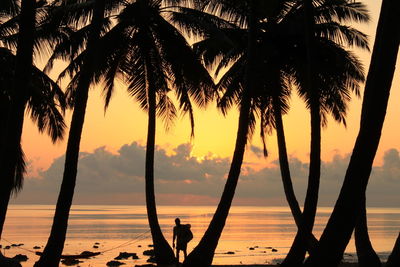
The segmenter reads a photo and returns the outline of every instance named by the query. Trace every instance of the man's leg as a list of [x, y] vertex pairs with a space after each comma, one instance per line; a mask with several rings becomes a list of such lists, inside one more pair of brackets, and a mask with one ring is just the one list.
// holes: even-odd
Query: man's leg
[[177, 249], [176, 250], [176, 257], [177, 267], [179, 263], [179, 251], [181, 250]]
[[186, 260], [187, 254], [187, 250], [186, 247], [183, 251], [184, 255], [184, 260]]

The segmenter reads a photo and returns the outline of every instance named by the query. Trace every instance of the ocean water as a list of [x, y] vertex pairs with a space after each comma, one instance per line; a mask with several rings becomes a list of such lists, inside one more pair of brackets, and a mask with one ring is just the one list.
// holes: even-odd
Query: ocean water
[[[85, 259], [78, 266], [104, 266], [121, 252], [135, 252], [140, 256], [138, 260], [124, 260], [127, 266], [146, 263], [148, 257], [143, 255], [143, 251], [150, 249], [151, 241], [145, 207], [141, 206], [100, 206], [74, 205], [71, 212], [64, 254], [78, 254], [86, 250], [103, 253], [91, 259]], [[214, 264], [254, 264], [277, 263], [283, 259], [289, 249], [297, 230], [288, 208], [281, 207], [233, 206], [215, 254]], [[38, 258], [33, 252], [42, 250], [50, 231], [55, 206], [47, 205], [11, 205], [9, 209], [1, 243], [3, 247], [2, 251], [6, 256], [11, 257], [17, 254], [24, 254], [28, 256], [28, 261], [22, 263], [23, 266], [32, 266]], [[179, 217], [184, 224], [191, 224], [194, 238], [188, 245], [188, 252], [198, 243], [214, 213], [216, 207], [202, 206], [189, 207], [185, 206], [159, 206], [158, 210], [160, 225], [168, 241], [172, 244], [172, 230], [175, 218]], [[371, 240], [380, 257], [385, 260], [390, 252], [400, 229], [400, 209], [392, 208], [368, 208], [369, 229]], [[331, 208], [319, 208], [314, 229], [314, 234], [319, 237], [330, 215]], [[353, 239], [346, 250], [345, 261], [357, 261]], [[24, 245], [4, 249], [9, 243]], [[94, 244], [99, 243], [99, 248], [93, 248]], [[38, 245], [41, 249], [32, 249]]]

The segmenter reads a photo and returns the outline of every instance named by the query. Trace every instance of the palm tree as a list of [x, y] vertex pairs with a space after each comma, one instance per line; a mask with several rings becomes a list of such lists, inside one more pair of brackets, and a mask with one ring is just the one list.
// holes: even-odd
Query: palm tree
[[[13, 87], [11, 102], [7, 114], [5, 133], [0, 145], [0, 169], [2, 170], [0, 174], [0, 180], [2, 184], [0, 191], [0, 234], [2, 231], [7, 209], [11, 193], [14, 185], [14, 181], [19, 152], [26, 103], [28, 94], [28, 86], [30, 81], [32, 70], [33, 39], [35, 24], [35, 0], [21, 0], [21, 11], [19, 19], [19, 29], [14, 78], [12, 89]], [[12, 2], [8, 1], [1, 6], [6, 6], [8, 10], [13, 9]]]
[[[258, 54], [267, 64], [261, 67], [267, 78], [263, 82], [268, 90], [261, 91], [263, 97], [260, 111], [262, 120], [263, 137], [271, 126], [275, 126], [277, 130], [282, 176], [286, 195], [297, 225], [301, 228], [302, 224], [301, 212], [292, 187], [284, 137], [282, 118], [282, 113], [288, 109], [287, 100], [289, 93], [287, 84], [289, 80], [282, 74], [290, 75], [295, 78], [297, 87], [301, 89], [299, 93], [304, 92], [304, 82], [306, 74], [300, 71], [306, 68], [300, 64], [304, 59], [305, 47], [301, 30], [296, 30], [299, 18], [298, 6], [285, 4], [273, 12], [269, 12], [268, 23], [260, 23], [266, 36], [263, 36]], [[332, 32], [332, 28], [321, 23], [318, 27], [326, 31], [320, 34], [322, 39], [317, 47], [323, 60], [319, 62], [319, 68], [326, 69], [324, 73], [320, 71], [319, 86], [326, 91], [321, 101], [325, 112], [331, 112], [338, 121], [344, 121], [346, 107], [345, 103], [348, 99], [348, 88], [358, 89], [357, 83], [363, 80], [360, 64], [354, 57], [330, 40], [325, 32]], [[244, 59], [244, 45], [237, 42], [244, 39], [237, 36], [243, 35], [244, 30], [238, 29], [226, 29], [226, 36], [222, 38], [217, 35], [215, 39], [219, 39], [219, 44], [212, 43], [212, 37], [196, 44], [196, 49], [205, 56], [205, 61], [212, 64], [218, 56], [223, 55], [224, 57], [218, 69], [222, 66], [226, 66], [232, 61], [236, 61], [220, 81], [220, 87], [227, 88], [224, 96], [219, 103], [225, 109], [230, 107], [232, 103], [240, 101], [241, 93], [240, 82], [243, 86], [244, 67], [247, 63]], [[342, 34], [342, 30], [351, 31], [357, 35], [357, 31], [338, 26], [334, 31], [336, 36]], [[311, 248], [316, 242], [315, 237], [306, 247]], [[336, 72], [332, 71], [331, 64], [337, 65]], [[342, 61], [335, 60], [339, 54]], [[230, 39], [233, 47], [225, 39]], [[229, 47], [228, 51], [224, 51], [225, 47]], [[336, 83], [332, 76], [338, 79]], [[361, 43], [364, 43], [361, 35]]]
[[[321, 126], [325, 125], [327, 112], [332, 113], [334, 119], [345, 124], [346, 102], [350, 100], [348, 90], [352, 90], [358, 93], [358, 83], [363, 81], [364, 77], [361, 65], [356, 59], [352, 60], [352, 56], [340, 53], [340, 47], [335, 54], [340, 55], [342, 59], [346, 60], [346, 56], [353, 63], [346, 66], [346, 62], [338, 62], [339, 57], [327, 59], [327, 54], [319, 52], [318, 45], [321, 37], [333, 42], [339, 45], [357, 46], [368, 50], [366, 35], [341, 23], [350, 21], [367, 22], [369, 18], [365, 6], [358, 2], [348, 1], [318, 1], [304, 0], [303, 17], [304, 30], [305, 58], [299, 63], [307, 62], [300, 70], [306, 70], [299, 76], [301, 83], [299, 94], [306, 102], [311, 114], [311, 137], [309, 178], [303, 214], [306, 232], [312, 232], [317, 207], [320, 175], [321, 135]], [[306, 236], [300, 229], [283, 264], [287, 266], [297, 266], [303, 262], [305, 255], [305, 239], [301, 236]], [[321, 64], [325, 64], [327, 72], [324, 74], [327, 80], [319, 79]], [[341, 70], [336, 69], [336, 64], [345, 64]], [[326, 65], [329, 60], [332, 65]], [[322, 58], [325, 62], [317, 61]], [[331, 84], [337, 80], [338, 84]], [[338, 36], [344, 37], [341, 41]], [[335, 51], [331, 50], [333, 56]], [[339, 94], [331, 90], [336, 90]]]
[[[163, 235], [158, 222], [154, 189], [154, 160], [156, 116], [161, 116], [168, 127], [170, 122], [176, 115], [176, 109], [168, 95], [170, 91], [175, 91], [180, 107], [184, 112], [189, 114], [193, 132], [194, 122], [192, 100], [203, 108], [211, 99], [213, 93], [209, 90], [213, 84], [212, 80], [200, 61], [193, 53], [188, 43], [179, 31], [167, 20], [172, 12], [180, 12], [174, 8], [169, 8], [167, 4], [160, 1], [141, 0], [127, 5], [118, 17], [118, 23], [103, 39], [102, 48], [106, 57], [100, 73], [105, 73], [107, 87], [105, 88], [106, 102], [107, 107], [113, 91], [113, 80], [116, 75], [127, 77], [129, 94], [137, 99], [143, 109], [148, 112], [148, 132], [146, 150], [145, 182], [146, 186], [146, 203], [148, 218], [153, 240], [155, 253], [157, 262], [166, 264], [175, 262], [173, 251]], [[124, 40], [121, 47], [115, 47], [116, 40]]]
[[[65, 109], [64, 94], [55, 82], [54, 82], [38, 68], [33, 67], [31, 81], [28, 92], [26, 109], [29, 111], [31, 118], [37, 125], [39, 132], [47, 132], [51, 137], [53, 142], [63, 139], [64, 130], [65, 126], [62, 114], [60, 113], [59, 108]], [[0, 139], [4, 141], [8, 112], [11, 108], [11, 102], [12, 92], [10, 89], [13, 82], [12, 77], [14, 77], [14, 70], [8, 66], [15, 66], [16, 58], [12, 51], [6, 48], [0, 48], [0, 113], [0, 125], [2, 125], [2, 130], [0, 133]], [[17, 149], [17, 153], [16, 170], [12, 181], [11, 192], [8, 193], [15, 196], [22, 188], [25, 171], [25, 157], [20, 143]], [[1, 218], [3, 225], [5, 218]]]
[[[73, 79], [77, 82], [70, 86], [76, 86], [76, 91], [73, 98], [73, 114], [68, 139], [63, 178], [54, 216], [51, 232], [48, 241], [41, 257], [35, 264], [35, 266], [45, 266], [47, 267], [58, 266], [64, 245], [66, 235], [69, 213], [72, 202], [76, 180], [80, 141], [83, 127], [86, 108], [88, 97], [88, 90], [93, 78], [97, 55], [97, 43], [100, 37], [101, 31], [103, 28], [103, 23], [106, 6], [105, 0], [95, 0], [94, 4], [91, 8], [93, 13], [88, 33], [86, 50], [87, 52], [83, 61], [82, 67], [78, 75]], [[61, 6], [61, 8], [66, 8], [66, 6]]]
[[[32, 62], [30, 52], [28, 51], [30, 39], [28, 34], [28, 46], [19, 44], [26, 41], [26, 37], [20, 36], [24, 31], [20, 32], [16, 29], [17, 23], [24, 15], [26, 20], [27, 14], [22, 14], [18, 15], [19, 8], [10, 1], [5, 8], [1, 7], [0, 41], [2, 46], [10, 46], [13, 50], [0, 46], [0, 103], [1, 107], [0, 122], [1, 127], [0, 138], [1, 149], [0, 156], [8, 158], [0, 163], [1, 164], [14, 164], [14, 168], [9, 167], [10, 173], [2, 173], [0, 198], [2, 203], [0, 213], [0, 238], [4, 224], [9, 200], [12, 194], [16, 195], [22, 188], [25, 171], [25, 161], [24, 156], [20, 142], [15, 146], [12, 156], [16, 158], [11, 159], [4, 155], [12, 145], [8, 138], [11, 130], [22, 130], [22, 127], [25, 111], [29, 112], [32, 119], [37, 125], [40, 132], [46, 131], [51, 137], [53, 142], [62, 139], [65, 126], [62, 116], [58, 108], [65, 109], [64, 95], [58, 85], [40, 70], [34, 66], [29, 67], [25, 66], [22, 68], [25, 73], [22, 77], [18, 76], [22, 73], [15, 73], [22, 67], [20, 65], [28, 62]], [[18, 86], [23, 86], [23, 91], [20, 87], [16, 87], [15, 77], [24, 78], [28, 78], [27, 83], [17, 82]], [[21, 107], [22, 117], [19, 117], [22, 121], [17, 122], [18, 117], [10, 115]], [[20, 54], [18, 59], [18, 49], [25, 49], [23, 60]], [[15, 136], [15, 138], [20, 140], [20, 132]], [[17, 57], [11, 50], [17, 51]], [[26, 29], [27, 25], [24, 25], [26, 32], [30, 32]], [[9, 128], [10, 126], [17, 127], [17, 128]], [[28, 9], [32, 8], [28, 4]], [[24, 98], [17, 101], [18, 98]], [[38, 8], [37, 4], [34, 8]]]
[[341, 191], [332, 214], [322, 235], [316, 252], [306, 261], [305, 266], [337, 266], [341, 259], [352, 233], [361, 210], [366, 189], [376, 151], [379, 143], [382, 128], [384, 120], [399, 47], [400, 37], [400, 31], [396, 25], [399, 23], [398, 14], [400, 10], [400, 2], [392, 0], [383, 0], [370, 67], [366, 83], [362, 109], [360, 128], [349, 164]]
[[[261, 136], [264, 143], [264, 150], [266, 155], [267, 153], [265, 142], [265, 137], [272, 128], [276, 127], [279, 149], [279, 155], [280, 165], [285, 194], [297, 226], [302, 228], [302, 216], [300, 207], [295, 196], [292, 184], [286, 148], [282, 118], [282, 114], [286, 113], [288, 109], [288, 99], [290, 95], [290, 91], [288, 85], [289, 80], [285, 77], [285, 73], [280, 71], [283, 66], [282, 62], [288, 54], [286, 51], [279, 55], [278, 49], [291, 49], [293, 45], [285, 34], [287, 35], [288, 29], [295, 27], [295, 23], [287, 23], [291, 19], [284, 18], [290, 9], [288, 3], [279, 2], [282, 6], [276, 5], [268, 9], [268, 23], [263, 23], [262, 27], [267, 34], [262, 37], [263, 41], [260, 49], [259, 55], [263, 55], [264, 60], [269, 63], [261, 67], [264, 74], [263, 85], [269, 87], [260, 94], [263, 98], [258, 100], [255, 109], [261, 109], [257, 112], [261, 117]], [[233, 103], [240, 104], [241, 91], [244, 83], [243, 79], [246, 65], [245, 56], [246, 43], [244, 41], [247, 34], [245, 29], [242, 29], [225, 21], [221, 21], [213, 17], [208, 19], [216, 24], [213, 28], [205, 30], [209, 32], [207, 38], [195, 44], [195, 50], [202, 55], [209, 68], [213, 69], [217, 60], [222, 56], [223, 58], [217, 68], [216, 77], [221, 70], [234, 63], [219, 82], [218, 87], [224, 90], [224, 95], [218, 104], [224, 115]], [[309, 248], [314, 247], [317, 240], [311, 234]]]
[[[157, 217], [154, 189], [154, 158], [156, 115], [162, 117], [168, 128], [171, 121], [176, 115], [176, 109], [168, 94], [174, 89], [178, 98], [181, 109], [189, 114], [192, 126], [194, 126], [193, 111], [190, 98], [203, 107], [212, 95], [204, 89], [211, 88], [213, 83], [207, 72], [202, 66], [200, 61], [193, 54], [187, 42], [181, 34], [168, 20], [168, 15], [177, 8], [170, 8], [161, 1], [153, 1], [142, 0], [131, 3], [125, 3], [122, 12], [117, 15], [114, 27], [102, 36], [97, 43], [97, 58], [96, 67], [93, 71], [93, 81], [97, 82], [104, 81], [105, 106], [107, 109], [114, 90], [114, 78], [123, 77], [128, 84], [128, 93], [138, 100], [142, 108], [148, 112], [149, 116], [147, 148], [146, 153], [146, 200], [148, 212], [148, 217], [153, 239], [157, 262], [162, 263], [169, 263], [174, 262], [174, 253], [162, 234]], [[75, 43], [81, 43], [83, 34], [75, 34], [76, 40], [64, 43], [57, 48], [51, 59], [49, 66], [56, 57], [70, 57], [71, 51], [74, 59], [60, 75], [61, 78], [67, 74], [77, 74], [84, 66], [84, 60], [88, 55], [88, 49], [79, 54], [79, 46]], [[74, 98], [73, 85], [68, 90], [69, 94]], [[71, 86], [76, 82], [74, 77]]]
[[[254, 94], [257, 89], [257, 59], [256, 55], [257, 47], [256, 43], [258, 31], [258, 15], [255, 0], [249, 1], [240, 1], [235, 3], [240, 5], [246, 12], [248, 19], [247, 54], [247, 66], [245, 72], [244, 85], [242, 90], [240, 106], [238, 127], [235, 148], [228, 176], [219, 205], [204, 235], [199, 243], [195, 248], [188, 256], [184, 262], [184, 266], [202, 267], [211, 265], [216, 248], [227, 218], [237, 185], [247, 141], [252, 128], [254, 120], [253, 119], [254, 111], [252, 107], [254, 100]], [[227, 2], [228, 5], [232, 3]]]

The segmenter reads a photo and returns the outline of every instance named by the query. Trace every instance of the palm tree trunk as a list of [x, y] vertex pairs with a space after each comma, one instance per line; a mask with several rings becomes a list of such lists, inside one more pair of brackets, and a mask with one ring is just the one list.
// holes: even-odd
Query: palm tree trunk
[[[291, 178], [289, 165], [287, 153], [284, 129], [282, 120], [282, 116], [280, 108], [279, 102], [275, 96], [273, 100], [274, 108], [274, 112], [276, 128], [278, 143], [279, 157], [280, 167], [283, 185], [286, 198], [299, 231], [294, 243], [297, 244], [301, 244], [300, 239], [301, 233], [307, 232], [306, 230], [300, 231], [304, 226], [303, 216], [299, 205], [295, 195]], [[301, 264], [302, 260], [297, 260], [296, 255], [300, 255], [304, 251], [303, 247], [297, 246], [292, 246], [288, 254], [284, 260], [281, 264], [281, 266], [298, 266], [300, 261]], [[319, 241], [311, 234], [305, 237], [307, 242], [305, 247], [311, 254], [313, 250]]]
[[[304, 227], [302, 213], [295, 195], [290, 174], [284, 131], [281, 112], [276, 99], [274, 99], [274, 105], [275, 119], [277, 135], [278, 142], [279, 158], [282, 180], [284, 187], [285, 195], [298, 229], [301, 227]], [[299, 257], [296, 257], [296, 255], [301, 255], [304, 250], [302, 247], [296, 246], [294, 244], [301, 244], [300, 235], [301, 230], [298, 230], [294, 243], [291, 248], [284, 260], [280, 265], [284, 267], [297, 266], [302, 263], [302, 259], [298, 260]]]
[[362, 200], [365, 194], [374, 159], [378, 146], [385, 117], [390, 90], [392, 83], [399, 46], [399, 29], [397, 25], [399, 24], [400, 2], [396, 0], [383, 0], [370, 67], [366, 83], [364, 98], [362, 108], [360, 128], [340, 194], [332, 214], [322, 235], [316, 253], [310, 256], [306, 262], [305, 266], [327, 266], [325, 267], [337, 266], [341, 260], [354, 228], [362, 205]]
[[285, 266], [300, 266], [303, 262], [305, 258], [307, 245], [307, 241], [306, 237], [312, 234], [312, 231], [315, 219], [318, 201], [318, 196], [320, 177], [320, 148], [321, 136], [320, 117], [318, 105], [314, 104], [317, 107], [311, 108], [311, 150], [310, 157], [309, 178], [303, 215], [304, 223], [304, 227], [299, 229], [289, 252], [285, 259]]
[[63, 178], [57, 204], [50, 236], [43, 253], [38, 262], [34, 265], [38, 267], [54, 267], [58, 266], [63, 249], [67, 231], [69, 214], [72, 203], [76, 181], [78, 161], [79, 155], [80, 143], [88, 97], [88, 93], [95, 66], [96, 52], [96, 44], [99, 40], [105, 8], [105, 0], [96, 0], [93, 12], [91, 27], [87, 48], [88, 53], [86, 57], [81, 70], [76, 92], [74, 107], [67, 145], [66, 155]]
[[366, 200], [364, 195], [361, 211], [355, 227], [355, 242], [357, 253], [358, 259], [358, 263], [360, 267], [379, 267], [382, 265], [380, 260], [378, 256], [374, 250], [371, 243], [368, 232], [367, 220], [366, 207]]
[[170, 264], [174, 263], [175, 259], [173, 250], [166, 240], [163, 235], [158, 221], [155, 197], [154, 180], [154, 156], [155, 146], [156, 124], [156, 91], [152, 83], [152, 71], [150, 67], [150, 63], [146, 63], [147, 92], [148, 108], [148, 130], [146, 152], [145, 181], [146, 203], [147, 213], [153, 241], [156, 260], [158, 264]]
[[0, 159], [0, 180], [1, 184], [0, 188], [0, 239], [2, 233], [11, 192], [13, 188], [19, 147], [20, 145], [23, 126], [25, 107], [27, 100], [27, 94], [32, 71], [33, 53], [34, 34], [35, 28], [35, 0], [22, 0], [19, 27], [15, 72], [14, 83], [14, 92], [12, 96], [11, 103], [7, 118], [6, 131], [3, 140], [0, 140], [1, 144]]
[[282, 181], [284, 188], [285, 196], [296, 224], [298, 227], [303, 223], [302, 214], [298, 201], [297, 201], [293, 187], [290, 171], [286, 145], [285, 136], [282, 118], [281, 109], [278, 101], [275, 96], [273, 100], [274, 110], [274, 114], [276, 127], [279, 156], [280, 169], [281, 173]]
[[253, 87], [256, 81], [253, 79], [256, 72], [255, 63], [255, 34], [256, 20], [254, 12], [254, 0], [250, 4], [251, 13], [249, 17], [248, 57], [248, 62], [245, 80], [245, 87], [243, 91], [242, 100], [240, 104], [239, 120], [235, 148], [228, 176], [218, 207], [204, 235], [198, 244], [185, 260], [183, 266], [188, 267], [209, 267], [212, 263], [215, 251], [226, 222], [233, 199], [240, 174], [243, 159], [248, 136], [249, 118], [251, 103], [251, 98]]
[[321, 149], [321, 120], [319, 100], [319, 94], [313, 83], [313, 58], [312, 54], [314, 41], [314, 29], [313, 6], [311, 0], [304, 0], [305, 41], [306, 45], [307, 69], [307, 84], [310, 101], [311, 129], [310, 162], [308, 184], [304, 206], [303, 218], [304, 220], [304, 227], [299, 230], [295, 238], [286, 260], [287, 266], [298, 266], [303, 263], [306, 253], [306, 236], [311, 234], [314, 224], [318, 201], [319, 185], [320, 181]]
[[220, 202], [207, 230], [200, 242], [190, 254], [184, 262], [184, 266], [189, 267], [207, 267], [211, 265], [218, 242], [223, 230], [235, 192], [239, 177], [247, 140], [248, 126], [249, 121], [250, 101], [247, 99], [242, 101], [242, 105], [240, 110], [238, 131], [237, 134], [235, 149], [229, 173]]
[[396, 267], [400, 266], [400, 233], [398, 236], [395, 244], [391, 254], [388, 259], [386, 264], [385, 267]]

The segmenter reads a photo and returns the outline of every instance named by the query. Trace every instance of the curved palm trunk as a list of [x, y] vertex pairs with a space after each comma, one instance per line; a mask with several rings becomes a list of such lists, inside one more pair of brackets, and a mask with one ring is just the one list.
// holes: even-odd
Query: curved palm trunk
[[289, 266], [298, 266], [302, 264], [305, 258], [306, 252], [306, 236], [312, 233], [318, 202], [319, 185], [320, 181], [321, 149], [321, 121], [319, 99], [319, 95], [313, 83], [313, 58], [312, 54], [314, 39], [314, 25], [312, 0], [304, 0], [305, 32], [305, 37], [307, 61], [307, 84], [310, 100], [311, 127], [310, 162], [308, 184], [304, 206], [303, 218], [304, 220], [304, 227], [299, 230], [295, 238], [291, 248], [285, 260]]
[[204, 235], [199, 243], [184, 261], [183, 266], [188, 267], [207, 267], [211, 265], [213, 260], [214, 254], [226, 222], [227, 217], [233, 200], [240, 173], [247, 141], [248, 135], [249, 118], [251, 103], [251, 92], [255, 84], [254, 75], [256, 71], [255, 64], [255, 33], [256, 21], [254, 13], [254, 2], [251, 0], [251, 14], [249, 18], [248, 56], [248, 62], [245, 80], [245, 86], [240, 107], [238, 128], [234, 152], [227, 180], [217, 209]]
[[358, 259], [358, 263], [360, 267], [379, 267], [382, 265], [380, 260], [378, 256], [374, 250], [371, 243], [368, 232], [367, 220], [366, 205], [366, 200], [364, 195], [361, 211], [355, 227], [355, 242], [357, 253]]
[[[277, 135], [278, 142], [279, 158], [282, 180], [284, 187], [285, 195], [295, 221], [298, 228], [302, 227], [303, 223], [302, 213], [295, 195], [290, 174], [285, 138], [283, 125], [281, 112], [280, 111], [279, 104], [276, 104], [277, 101], [274, 98], [274, 105], [275, 119]], [[288, 254], [285, 258], [281, 265], [282, 266], [298, 266], [299, 261], [292, 255], [297, 255], [301, 254], [305, 250], [301, 247], [297, 246], [292, 246]], [[294, 243], [300, 243], [300, 236], [301, 235], [297, 234]]]
[[315, 104], [316, 107], [311, 108], [311, 150], [310, 157], [309, 178], [303, 215], [304, 223], [304, 227], [299, 229], [289, 252], [285, 259], [285, 266], [299, 266], [303, 263], [306, 254], [307, 242], [306, 236], [311, 235], [314, 224], [318, 201], [319, 186], [320, 180], [320, 170], [321, 130], [320, 121], [319, 106]]
[[0, 184], [0, 239], [3, 228], [11, 192], [13, 187], [19, 148], [20, 144], [23, 127], [25, 107], [27, 99], [28, 86], [32, 71], [34, 33], [35, 29], [35, 0], [21, 0], [21, 10], [19, 26], [19, 31], [16, 60], [14, 83], [14, 94], [12, 98], [10, 107], [7, 118], [6, 129], [6, 133], [1, 141], [0, 154]]
[[207, 230], [200, 242], [188, 256], [184, 262], [184, 266], [191, 267], [207, 267], [211, 265], [218, 242], [223, 230], [235, 192], [239, 177], [247, 140], [250, 105], [250, 100], [248, 99], [242, 101], [242, 105], [240, 110], [238, 131], [237, 134], [235, 149], [229, 173], [220, 202]]
[[298, 201], [297, 201], [293, 187], [290, 171], [285, 138], [285, 135], [282, 118], [281, 108], [276, 96], [273, 96], [273, 105], [274, 113], [276, 128], [277, 138], [279, 157], [280, 168], [283, 186], [284, 188], [285, 196], [290, 208], [294, 219], [298, 228], [302, 223], [302, 212], [299, 205]]
[[316, 253], [310, 256], [306, 262], [305, 266], [327, 266], [325, 267], [337, 266], [341, 260], [354, 228], [362, 205], [362, 200], [365, 194], [374, 159], [378, 146], [385, 117], [390, 90], [393, 78], [396, 61], [399, 47], [399, 30], [398, 26], [399, 22], [400, 2], [396, 0], [383, 0], [372, 57], [371, 63], [366, 83], [365, 91], [362, 108], [360, 128], [341, 191], [332, 214], [322, 235]]
[[388, 259], [386, 264], [385, 267], [396, 267], [400, 266], [400, 233], [398, 236], [395, 244], [391, 254]]
[[172, 249], [164, 237], [161, 230], [158, 220], [156, 206], [154, 187], [154, 157], [155, 145], [156, 123], [156, 92], [154, 87], [152, 84], [152, 77], [151, 79], [152, 72], [147, 63], [146, 70], [147, 81], [148, 119], [148, 130], [146, 150], [145, 177], [146, 208], [153, 241], [156, 260], [158, 264], [169, 264], [174, 263], [175, 259], [173, 250]]
[[[295, 222], [299, 230], [298, 234], [296, 237], [294, 244], [300, 244], [305, 246], [292, 246], [286, 258], [281, 264], [281, 266], [296, 266], [304, 260], [304, 255], [302, 260], [301, 255], [308, 251], [311, 253], [319, 241], [312, 235], [311, 231], [307, 231], [307, 228], [304, 229], [305, 225], [303, 219], [303, 215], [295, 195], [291, 178], [289, 165], [286, 146], [285, 136], [280, 105], [279, 101], [276, 96], [273, 96], [274, 113], [276, 128], [278, 144], [279, 158], [282, 181], [284, 188], [285, 195]], [[300, 241], [303, 239], [306, 240], [304, 244]], [[302, 234], [306, 234], [303, 238]], [[296, 257], [296, 255], [300, 255], [300, 257]], [[301, 258], [298, 261], [297, 258]]]
[[100, 36], [101, 27], [104, 16], [105, 4], [105, 0], [96, 0], [94, 7], [90, 33], [87, 47], [88, 53], [82, 67], [76, 91], [74, 107], [67, 145], [66, 155], [63, 178], [57, 203], [51, 231], [48, 241], [41, 257], [34, 265], [38, 267], [54, 267], [58, 266], [63, 249], [67, 231], [69, 214], [72, 203], [76, 181], [80, 143], [88, 97], [88, 93], [95, 66], [96, 53], [95, 48]]

